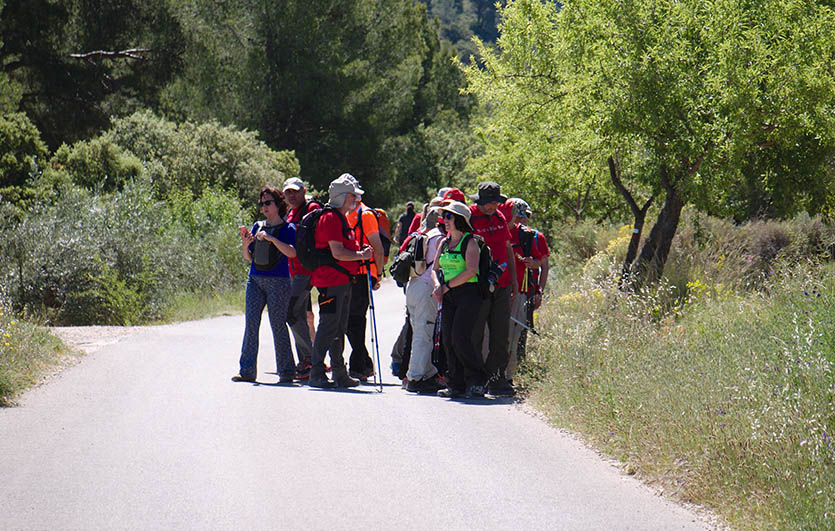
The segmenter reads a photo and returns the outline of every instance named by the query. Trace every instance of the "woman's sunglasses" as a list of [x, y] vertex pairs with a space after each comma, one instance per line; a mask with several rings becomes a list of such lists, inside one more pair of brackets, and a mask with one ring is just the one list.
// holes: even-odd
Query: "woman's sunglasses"
[[455, 214], [449, 212], [445, 212], [442, 214], [442, 218], [445, 219], [453, 219]]
[[269, 206], [275, 203], [275, 201], [273, 200], [267, 200], [258, 203], [259, 207]]

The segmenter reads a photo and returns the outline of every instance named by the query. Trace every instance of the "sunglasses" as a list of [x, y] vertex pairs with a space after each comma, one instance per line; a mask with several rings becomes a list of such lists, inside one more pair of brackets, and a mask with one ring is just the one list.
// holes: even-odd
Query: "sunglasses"
[[260, 207], [269, 206], [276, 203], [275, 202], [274, 200], [265, 200], [267, 201], [259, 202], [258, 204]]
[[445, 212], [442, 214], [442, 218], [445, 219], [453, 219], [455, 215], [455, 214], [449, 212]]

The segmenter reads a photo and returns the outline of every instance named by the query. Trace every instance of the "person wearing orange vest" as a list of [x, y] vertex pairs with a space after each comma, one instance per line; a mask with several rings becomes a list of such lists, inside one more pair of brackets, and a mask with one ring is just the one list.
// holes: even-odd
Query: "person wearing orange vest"
[[[364, 382], [374, 374], [373, 363], [366, 346], [366, 327], [370, 296], [369, 291], [369, 272], [374, 291], [379, 289], [381, 276], [378, 266], [382, 269], [384, 262], [384, 255], [382, 242], [380, 238], [377, 218], [373, 211], [360, 201], [357, 206], [346, 214], [349, 227], [354, 230], [354, 236], [360, 246], [370, 245], [373, 249], [373, 258], [370, 263], [366, 261], [361, 264], [359, 274], [352, 286], [351, 300], [346, 335], [351, 346], [352, 350], [349, 360], [349, 372], [350, 376]], [[358, 187], [359, 183], [352, 175], [346, 174]]]

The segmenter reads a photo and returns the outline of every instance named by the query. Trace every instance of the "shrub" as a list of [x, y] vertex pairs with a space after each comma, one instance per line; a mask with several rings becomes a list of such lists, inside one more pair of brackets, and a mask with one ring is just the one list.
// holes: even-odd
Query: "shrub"
[[156, 116], [148, 111], [142, 111], [125, 118], [117, 119], [104, 137], [127, 150], [141, 160], [154, 186], [157, 197], [165, 197], [173, 191], [187, 191], [198, 198], [205, 188], [215, 187], [235, 191], [240, 199], [250, 204], [256, 203], [258, 189], [265, 184], [280, 186], [285, 179], [299, 174], [299, 164], [292, 151], [275, 152], [257, 138], [257, 133], [239, 130], [213, 122], [198, 124], [187, 122], [177, 125]]
[[47, 147], [41, 139], [39, 131], [23, 113], [0, 114], [0, 188], [25, 186], [36, 165], [38, 160], [45, 160], [48, 154]]
[[69, 146], [65, 144], [60, 147], [50, 161], [50, 166], [47, 172], [65, 172], [71, 181], [92, 191], [110, 192], [122, 189], [126, 183], [139, 177], [143, 170], [142, 165], [138, 158], [127, 152], [107, 138], [100, 137], [87, 141], [81, 141]]
[[30, 210], [16, 223], [5, 217], [0, 221], [0, 284], [8, 288], [18, 306], [42, 314], [57, 324], [132, 324], [158, 316], [167, 299], [175, 293], [189, 291], [207, 291], [240, 285], [246, 271], [234, 257], [238, 244], [236, 227], [244, 220], [235, 197], [218, 191], [208, 191], [205, 195], [174, 207], [153, 197], [148, 182], [128, 183], [122, 191], [99, 195], [77, 188], [69, 188], [52, 202]]

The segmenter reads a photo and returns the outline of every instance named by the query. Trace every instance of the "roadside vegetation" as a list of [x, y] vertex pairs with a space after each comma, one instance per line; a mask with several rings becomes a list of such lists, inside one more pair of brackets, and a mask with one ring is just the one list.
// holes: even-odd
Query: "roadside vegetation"
[[606, 228], [584, 225], [561, 228], [555, 250], [554, 285], [536, 324], [542, 336], [532, 340], [523, 374], [531, 401], [558, 425], [581, 433], [589, 442], [622, 462], [625, 470], [661, 488], [668, 496], [712, 508], [735, 528], [831, 529], [835, 520], [835, 439], [835, 229], [805, 215], [788, 222], [753, 222], [739, 226], [687, 210], [673, 247], [665, 278], [654, 287], [637, 294], [619, 289], [618, 280], [632, 227]]

